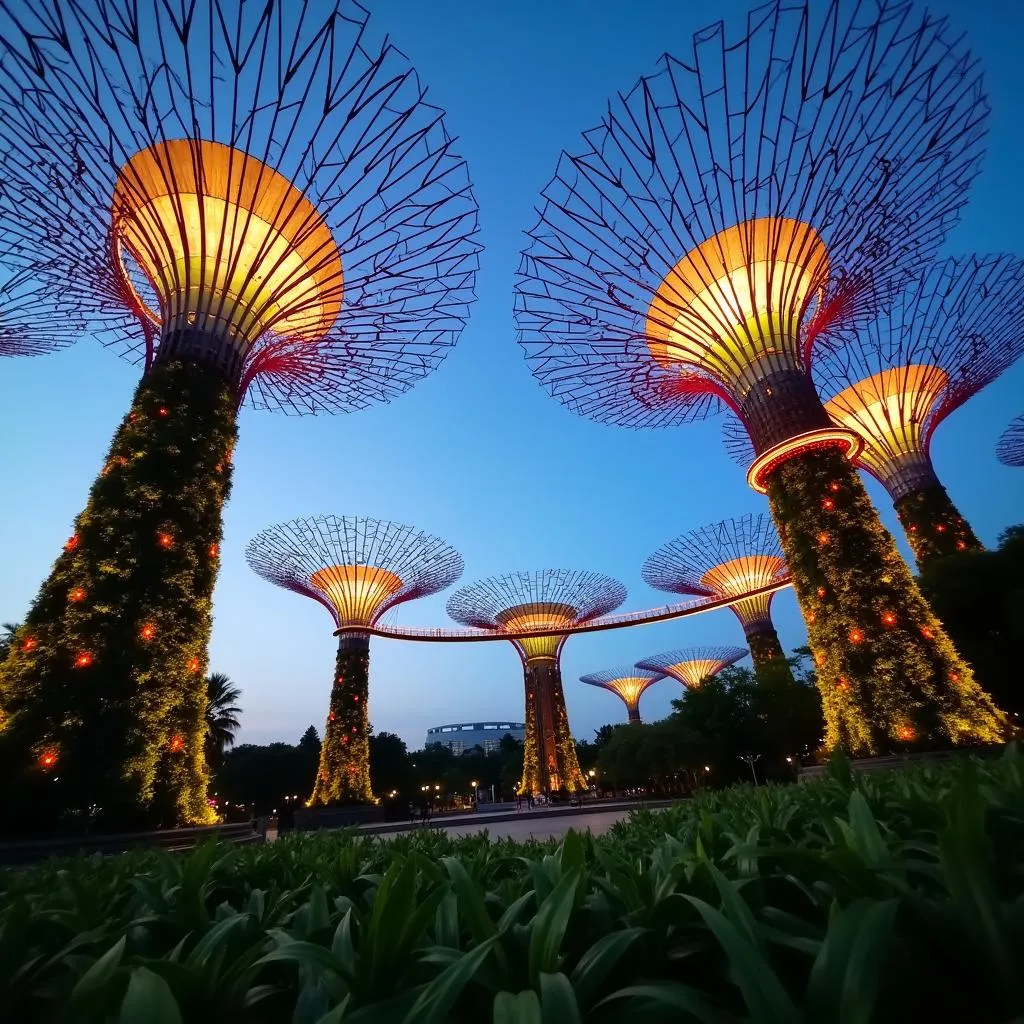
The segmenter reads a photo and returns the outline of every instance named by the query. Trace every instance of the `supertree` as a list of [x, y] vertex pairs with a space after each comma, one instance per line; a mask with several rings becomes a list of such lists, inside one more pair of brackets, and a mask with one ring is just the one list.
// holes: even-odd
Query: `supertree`
[[901, 0], [860, 3], [777, 0], [750, 13], [745, 36], [728, 39], [721, 22], [697, 34], [686, 58], [665, 55], [658, 71], [614, 99], [575, 155], [564, 153], [548, 186], [520, 268], [516, 301], [520, 341], [539, 381], [573, 410], [607, 422], [644, 426], [680, 424], [726, 407], [741, 419], [756, 450], [748, 481], [767, 494], [807, 626], [826, 709], [828, 744], [866, 753], [911, 743], [996, 741], [1005, 721], [956, 652], [882, 525], [852, 465], [861, 443], [856, 434], [831, 423], [812, 383], [810, 364], [815, 345], [877, 315], [943, 242], [977, 169], [987, 108], [976, 63], [945, 23]]
[[675, 679], [684, 686], [690, 689], [697, 688], [706, 680], [716, 675], [725, 668], [731, 666], [748, 654], [748, 650], [738, 647], [721, 646], [671, 650], [644, 658], [636, 663], [637, 668], [661, 673]]
[[318, 770], [309, 804], [315, 806], [373, 802], [369, 757], [369, 635], [351, 628], [372, 625], [398, 604], [441, 591], [458, 579], [463, 569], [463, 558], [443, 540], [410, 527], [371, 518], [326, 516], [297, 520], [269, 527], [252, 539], [245, 553], [251, 569], [270, 582], [319, 601], [331, 614], [338, 630], [339, 642], [330, 703]]
[[[659, 549], [648, 558], [641, 571], [645, 582], [658, 589], [681, 594], [725, 598], [790, 579], [778, 534], [767, 514], [748, 514], [736, 519], [730, 519], [682, 534]], [[771, 606], [775, 593], [740, 599], [730, 606], [742, 626], [758, 674], [788, 672], [784, 652], [771, 617]]]
[[[565, 627], [567, 632], [574, 626], [610, 612], [625, 600], [626, 590], [619, 582], [598, 573], [566, 570], [542, 570], [487, 578], [455, 591], [447, 603], [448, 615], [462, 624], [485, 629], [503, 629], [512, 632]], [[564, 790], [573, 792], [587, 788], [569, 726], [560, 671], [560, 655], [567, 634], [561, 634], [511, 640], [524, 665], [526, 734], [524, 745], [524, 769], [518, 792], [526, 794]]]
[[929, 451], [936, 428], [952, 412], [1003, 373], [1024, 351], [1024, 260], [1007, 256], [973, 256], [942, 261], [922, 271], [901, 294], [888, 313], [857, 330], [848, 342], [825, 352], [814, 364], [814, 379], [832, 421], [857, 433], [865, 442], [856, 463], [877, 478], [889, 493], [920, 568], [934, 558], [983, 547], [938, 480]]
[[93, 323], [103, 339], [143, 364], [143, 378], [65, 549], [28, 614], [2, 674], [7, 791], [73, 807], [96, 805], [125, 819], [208, 822], [203, 744], [203, 705], [211, 604], [240, 403], [293, 413], [342, 412], [389, 400], [436, 367], [460, 333], [472, 293], [477, 260], [475, 203], [462, 159], [404, 55], [385, 39], [374, 41], [366, 10], [348, 1], [157, 0], [31, 0], [2, 7], [0, 162], [5, 177], [0, 209], [10, 234]]
[[603, 688], [613, 693], [621, 699], [626, 706], [629, 723], [641, 723], [639, 704], [642, 694], [652, 685], [665, 677], [665, 673], [660, 671], [650, 671], [638, 666], [625, 666], [580, 676], [580, 681], [586, 684]]
[[997, 442], [996, 453], [998, 459], [1002, 464], [1012, 467], [1024, 467], [1024, 414], [1013, 419]]

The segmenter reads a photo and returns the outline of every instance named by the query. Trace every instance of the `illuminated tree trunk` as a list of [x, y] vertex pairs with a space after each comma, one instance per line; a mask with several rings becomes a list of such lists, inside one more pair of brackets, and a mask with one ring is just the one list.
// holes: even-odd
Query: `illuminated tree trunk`
[[965, 551], [982, 551], [983, 547], [971, 527], [963, 518], [943, 487], [936, 480], [933, 485], [907, 493], [894, 501], [894, 506], [914, 554], [919, 569], [923, 570], [928, 563], [934, 560]]
[[329, 713], [322, 745], [319, 768], [309, 806], [373, 803], [374, 799], [371, 786], [369, 764], [368, 668], [369, 662], [369, 638], [366, 634], [342, 633], [340, 637]]
[[957, 653], [881, 523], [854, 469], [838, 452], [826, 449], [799, 453], [773, 470], [767, 481], [769, 499], [792, 574], [815, 660], [827, 724], [826, 747], [841, 746], [856, 754], [873, 754], [908, 745], [996, 742], [1003, 738], [1004, 719]]
[[0, 671], [0, 697], [4, 713], [0, 744], [6, 801], [27, 801], [53, 824], [63, 812], [97, 806], [105, 823], [121, 826], [208, 822], [215, 818], [206, 801], [207, 773], [204, 756], [207, 650], [211, 627], [211, 599], [218, 569], [222, 509], [230, 488], [231, 454], [236, 438], [234, 389], [225, 377], [189, 362], [163, 361], [144, 376], [71, 536], [34, 602]]
[[639, 701], [633, 703], [629, 702], [625, 703], [627, 707], [628, 723], [633, 724], [641, 724], [641, 718], [639, 708]]
[[525, 663], [526, 705], [526, 732], [524, 744], [524, 773], [519, 788], [520, 793], [550, 793], [562, 790], [575, 792], [586, 788], [586, 782], [579, 766], [574, 742], [569, 728], [558, 660], [546, 658], [532, 658]]
[[773, 626], [763, 627], [751, 627], [745, 634], [755, 673], [759, 678], [769, 673], [773, 679], [785, 675], [792, 679], [792, 672], [788, 664], [776, 630]]

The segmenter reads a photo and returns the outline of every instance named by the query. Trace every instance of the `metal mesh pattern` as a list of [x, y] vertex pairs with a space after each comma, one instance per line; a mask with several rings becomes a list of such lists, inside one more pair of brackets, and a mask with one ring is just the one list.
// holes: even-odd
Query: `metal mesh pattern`
[[595, 572], [570, 570], [543, 570], [535, 572], [522, 572], [488, 578], [461, 588], [452, 595], [447, 604], [447, 610], [452, 619], [465, 625], [486, 629], [497, 629], [503, 626], [504, 614], [514, 609], [521, 620], [536, 617], [537, 621], [555, 614], [578, 623], [599, 617], [618, 607], [626, 599], [626, 588], [616, 580]]
[[[0, 141], [4, 182], [0, 203], [21, 262], [40, 266], [58, 281], [67, 301], [89, 316], [102, 340], [148, 368], [168, 341], [158, 323], [168, 299], [210, 285], [210, 266], [245, 248], [237, 235], [260, 228], [251, 209], [262, 200], [271, 240], [250, 269], [234, 261], [227, 272], [243, 302], [257, 302], [263, 331], [244, 351], [238, 374], [240, 396], [256, 407], [299, 413], [351, 411], [395, 397], [438, 366], [463, 329], [477, 273], [477, 208], [464, 163], [405, 55], [370, 30], [367, 11], [351, 0], [67, 0], [57, 8], [45, 0], [0, 4], [0, 35], [7, 50], [0, 73]], [[183, 139], [188, 153], [150, 175], [166, 197], [162, 222], [148, 206], [130, 260], [111, 236], [111, 198], [120, 187], [117, 209], [144, 205], [138, 178], [126, 173], [130, 160]], [[195, 212], [185, 203], [189, 190], [210, 196], [204, 216], [224, 200], [223, 223], [195, 231]], [[164, 279], [155, 290], [140, 267], [169, 247], [181, 258], [164, 260]], [[229, 172], [213, 166], [216, 147], [230, 147]], [[274, 305], [285, 291], [292, 297], [290, 318]], [[318, 275], [317, 310], [303, 283]], [[270, 244], [282, 233], [290, 239], [286, 255]], [[296, 270], [286, 260], [304, 250], [305, 265]], [[241, 171], [245, 159], [258, 161], [263, 170]], [[281, 185], [271, 205], [265, 195], [274, 181]], [[310, 319], [330, 328], [310, 335]], [[274, 290], [264, 280], [273, 273], [280, 279]], [[214, 317], [238, 317], [218, 306]]]
[[54, 282], [28, 276], [24, 271], [11, 276], [0, 288], [0, 356], [38, 355], [69, 345], [84, 328], [79, 311]]
[[705, 679], [712, 677], [725, 668], [734, 664], [749, 653], [745, 648], [722, 646], [713, 646], [671, 650], [641, 660], [636, 663], [638, 668], [671, 676], [687, 687], [696, 687]]
[[1024, 414], [1013, 420], [998, 440], [996, 454], [999, 461], [1005, 465], [1013, 467], [1024, 467]]
[[409, 526], [371, 518], [325, 516], [295, 520], [267, 528], [250, 541], [245, 554], [250, 567], [269, 582], [315, 599], [330, 610], [339, 628], [351, 624], [372, 624], [396, 604], [441, 591], [457, 580], [463, 571], [463, 558], [443, 540]]
[[610, 102], [601, 123], [584, 133], [580, 150], [563, 153], [554, 178], [545, 189], [517, 282], [516, 311], [521, 345], [539, 383], [572, 410], [598, 420], [637, 427], [668, 426], [704, 416], [724, 404], [738, 409], [752, 380], [807, 373], [814, 341], [874, 314], [943, 240], [977, 171], [987, 109], [975, 60], [944, 23], [904, 2], [810, 3], [779, 0], [752, 11], [743, 37], [728, 39], [722, 22], [696, 34], [689, 55], [663, 57], [659, 70]]
[[635, 706], [646, 689], [654, 683], [665, 677], [665, 672], [651, 671], [633, 666], [618, 667], [580, 676], [580, 681], [586, 684], [603, 688], [613, 692], [629, 706]]
[[718, 597], [739, 596], [753, 589], [789, 579], [779, 536], [769, 515], [762, 513], [730, 519], [682, 534], [659, 549], [648, 558], [642, 569], [643, 580], [655, 588], [676, 593]]

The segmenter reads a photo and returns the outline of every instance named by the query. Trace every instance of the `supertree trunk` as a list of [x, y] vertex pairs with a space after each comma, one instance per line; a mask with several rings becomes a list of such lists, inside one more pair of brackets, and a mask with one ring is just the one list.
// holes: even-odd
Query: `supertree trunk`
[[518, 791], [525, 794], [538, 792], [549, 793], [561, 790], [576, 792], [586, 788], [586, 781], [579, 766], [574, 742], [569, 727], [558, 661], [543, 659], [532, 659], [526, 663], [525, 675], [526, 691], [526, 733], [524, 747], [524, 772]]
[[1005, 720], [986, 693], [976, 684], [969, 666], [960, 658], [881, 523], [854, 469], [834, 450], [816, 450], [795, 455], [772, 472], [767, 481], [768, 496], [792, 574], [816, 664], [826, 719], [826, 747], [841, 746], [856, 754], [872, 754], [909, 745], [996, 742], [1004, 737]]
[[342, 633], [339, 642], [334, 681], [317, 776], [309, 804], [313, 807], [342, 804], [366, 804], [374, 801], [371, 785], [369, 763], [368, 671], [369, 663], [369, 638], [366, 634]]
[[235, 394], [229, 380], [191, 362], [160, 361], [142, 380], [72, 534], [27, 615], [0, 673], [0, 694], [4, 715], [0, 740], [4, 764], [18, 784], [5, 788], [53, 815], [97, 805], [105, 823], [121, 826], [209, 822], [215, 817], [206, 802], [207, 770], [204, 756], [207, 650], [211, 627], [211, 601], [219, 560], [222, 509], [230, 488], [231, 456], [236, 437]]
[[893, 503], [914, 554], [919, 569], [923, 570], [932, 561], [966, 551], [983, 551], [983, 547], [970, 525], [962, 516], [942, 485], [936, 481], [933, 485], [905, 494]]
[[639, 702], [634, 703], [627, 703], [627, 708], [628, 724], [641, 724], [642, 722], [639, 707]]
[[760, 626], [751, 628], [745, 635], [755, 673], [760, 678], [770, 675], [773, 679], [784, 675], [792, 680], [792, 672], [785, 658], [784, 652], [776, 630], [773, 626]]

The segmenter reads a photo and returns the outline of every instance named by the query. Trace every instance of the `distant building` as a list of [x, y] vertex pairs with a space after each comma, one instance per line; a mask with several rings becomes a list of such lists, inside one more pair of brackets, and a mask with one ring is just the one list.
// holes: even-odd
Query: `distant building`
[[497, 750], [503, 737], [509, 735], [522, 743], [525, 736], [525, 724], [521, 723], [496, 721], [494, 722], [448, 724], [427, 729], [426, 745], [439, 744], [446, 746], [455, 754], [463, 754], [480, 745], [486, 753]]

